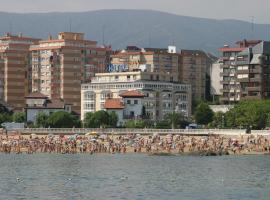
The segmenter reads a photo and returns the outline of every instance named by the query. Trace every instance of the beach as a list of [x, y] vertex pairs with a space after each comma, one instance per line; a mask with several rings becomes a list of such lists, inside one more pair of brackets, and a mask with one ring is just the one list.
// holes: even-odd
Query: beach
[[14, 153], [18, 154], [25, 153], [29, 154], [38, 153], [76, 154], [78, 153], [85, 154], [113, 154], [118, 153], [122, 154], [131, 153], [155, 155], [187, 155], [210, 156], [233, 155], [255, 155], [270, 154], [270, 136], [265, 136], [248, 134], [231, 136], [225, 135], [190, 136], [184, 135], [172, 135], [174, 134], [162, 135], [155, 134], [147, 135], [134, 134], [118, 135], [93, 134], [77, 135], [55, 135], [51, 134], [47, 135], [39, 135], [35, 134], [25, 135], [16, 134], [12, 135], [0, 135], [0, 152], [5, 153]]

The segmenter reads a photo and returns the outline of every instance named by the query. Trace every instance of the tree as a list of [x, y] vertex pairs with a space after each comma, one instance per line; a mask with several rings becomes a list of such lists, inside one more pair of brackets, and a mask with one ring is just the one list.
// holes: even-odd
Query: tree
[[240, 102], [232, 109], [228, 112], [227, 112], [225, 117], [227, 126], [231, 128], [239, 127], [244, 128], [262, 129], [267, 126], [267, 123], [268, 113], [270, 113], [270, 100], [258, 100], [256, 101], [244, 101]]
[[146, 122], [143, 120], [128, 120], [125, 124], [124, 126], [127, 128], [145, 128], [146, 126]]
[[171, 113], [170, 113], [165, 116], [165, 120], [167, 120], [169, 124], [170, 124], [172, 129], [178, 128], [183, 126], [187, 120], [185, 118], [181, 113], [173, 112]]
[[12, 116], [6, 113], [0, 113], [0, 127], [2, 127], [1, 124], [5, 122], [12, 122]]
[[[110, 121], [110, 117], [109, 113], [103, 110], [101, 110], [94, 113], [90, 113], [92, 112], [86, 113], [86, 115], [84, 121], [84, 126], [88, 128], [97, 128], [110, 126], [110, 123], [115, 123], [115, 115], [113, 113], [111, 117], [114, 117], [114, 119], [111, 119]], [[118, 121], [118, 118], [117, 119]]]
[[270, 112], [268, 113], [267, 122], [267, 126], [270, 127]]
[[67, 112], [63, 111], [57, 111], [59, 112], [54, 112], [54, 113], [50, 115], [47, 121], [49, 127], [56, 128], [65, 128], [80, 127], [80, 120], [75, 116]]
[[85, 115], [84, 121], [83, 121], [85, 129], [86, 128], [93, 128], [93, 122], [94, 124], [93, 119], [93, 115], [95, 114], [91, 112], [87, 112]]
[[157, 122], [156, 127], [158, 129], [170, 129], [171, 128], [171, 124], [167, 121], [169, 120], [165, 120]]
[[210, 109], [209, 105], [203, 102], [199, 104], [196, 108], [195, 115], [195, 119], [198, 124], [206, 125], [213, 121], [214, 112]]
[[224, 128], [225, 126], [225, 114], [222, 112], [216, 112], [218, 113], [214, 113], [213, 121], [211, 122], [210, 127], [219, 128]]
[[17, 112], [13, 114], [13, 121], [17, 123], [24, 123], [26, 120], [26, 116], [24, 112]]
[[48, 127], [48, 121], [49, 117], [46, 113], [42, 112], [40, 112], [37, 114], [36, 121], [36, 126], [39, 127]]
[[110, 112], [108, 113], [109, 115], [109, 126], [112, 128], [116, 128], [117, 126], [118, 120], [118, 116], [115, 111]]

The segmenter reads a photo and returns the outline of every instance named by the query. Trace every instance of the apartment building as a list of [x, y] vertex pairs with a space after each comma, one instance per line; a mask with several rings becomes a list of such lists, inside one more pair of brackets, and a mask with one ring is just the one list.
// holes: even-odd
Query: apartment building
[[222, 53], [222, 55], [219, 59], [220, 68], [222, 69], [221, 72], [220, 76], [222, 87], [221, 92], [222, 94], [220, 98], [220, 102], [223, 104], [232, 104], [239, 101], [241, 96], [240, 91], [241, 93], [241, 87], [240, 83], [237, 78], [237, 74], [236, 71], [237, 69], [235, 59], [238, 54], [246, 49], [246, 48], [255, 46], [256, 45], [262, 41], [258, 40], [252, 40], [250, 41], [245, 40], [237, 42], [235, 47], [231, 47], [227, 45], [226, 45], [218, 50]]
[[263, 41], [258, 44], [252, 47], [247, 48], [241, 52], [237, 54], [235, 61], [237, 80], [239, 84], [239, 89], [236, 94], [242, 100], [256, 100], [270, 98], [270, 41]]
[[22, 111], [25, 105], [25, 101], [24, 97], [28, 94], [29, 90], [29, 84], [28, 80], [29, 72], [29, 58], [28, 60], [29, 53], [29, 49], [30, 45], [37, 44], [40, 39], [29, 38], [31, 37], [25, 37], [21, 35], [16, 35], [6, 34], [5, 36], [0, 38], [0, 69], [1, 73], [0, 78], [0, 99], [7, 104], [12, 107], [14, 111]]
[[[154, 72], [159, 72], [166, 73], [172, 75], [179, 74], [179, 70], [178, 63], [179, 56], [176, 52], [176, 48], [171, 46], [167, 49], [149, 48], [140, 48], [133, 46], [128, 46], [126, 49], [115, 53], [111, 56], [111, 65], [108, 71], [136, 71], [141, 70], [139, 71]], [[171, 77], [175, 83], [180, 81], [177, 76]]]
[[79, 114], [81, 109], [80, 106], [80, 99], [81, 95], [80, 93], [81, 83], [91, 81], [91, 78], [98, 72], [105, 72], [107, 66], [110, 58], [108, 53], [110, 49], [106, 47], [98, 47], [97, 42], [84, 39], [84, 33], [62, 32], [58, 34], [58, 38], [54, 39], [50, 36], [48, 40], [42, 40], [36, 45], [32, 45], [30, 49], [31, 52], [30, 57], [32, 69], [32, 75], [29, 80], [32, 80], [32, 92], [40, 92], [46, 95], [51, 99], [62, 99], [67, 103], [72, 105], [72, 111], [73, 111]]
[[179, 78], [182, 82], [187, 84], [191, 84], [192, 88], [192, 96], [193, 100], [204, 100], [206, 97], [206, 76], [210, 66], [209, 61], [210, 60], [208, 56], [202, 51], [196, 50], [181, 50], [179, 62]]
[[170, 74], [154, 72], [145, 72], [137, 71], [135, 72], [126, 72], [104, 73], [96, 74], [96, 76], [91, 83], [82, 84], [81, 91], [81, 117], [83, 120], [86, 112], [93, 112], [105, 109], [104, 105], [107, 99], [117, 98], [121, 98], [121, 94], [127, 91], [137, 91], [142, 92], [145, 96], [142, 101], [147, 115], [153, 120], [163, 120], [166, 114], [174, 111], [182, 113], [187, 116], [190, 116], [191, 112], [191, 86], [187, 84], [182, 84], [169, 81], [171, 78]]

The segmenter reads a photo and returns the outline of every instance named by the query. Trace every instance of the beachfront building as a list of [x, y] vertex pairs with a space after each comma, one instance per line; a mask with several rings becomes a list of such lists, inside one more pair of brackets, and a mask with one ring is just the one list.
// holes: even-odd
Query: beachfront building
[[83, 33], [62, 32], [58, 34], [58, 38], [54, 39], [50, 36], [48, 40], [42, 40], [36, 45], [32, 45], [30, 49], [31, 53], [30, 55], [31, 67], [32, 93], [37, 91], [47, 96], [51, 99], [62, 99], [67, 103], [72, 105], [72, 110], [79, 114], [81, 109], [80, 106], [81, 101], [80, 98], [81, 97], [80, 93], [81, 83], [91, 81], [91, 79], [96, 73], [105, 72], [106, 68], [110, 60], [109, 56], [110, 48], [104, 47], [98, 47], [96, 41], [85, 40]]
[[111, 55], [111, 65], [108, 69], [109, 72], [130, 71], [130, 72], [135, 71], [153, 72], [158, 73], [166, 73], [172, 76], [171, 79], [175, 82], [179, 81], [178, 76], [173, 76], [179, 74], [179, 66], [178, 68], [179, 60], [178, 62], [179, 56], [176, 52], [176, 47], [169, 47], [168, 49], [150, 48], [139, 48], [135, 46], [129, 46], [124, 50], [118, 51]]
[[146, 116], [142, 116], [147, 113], [144, 113], [144, 109], [143, 100], [145, 96], [146, 95], [141, 92], [136, 90], [132, 90], [121, 93], [119, 96], [122, 98], [110, 98], [106, 99], [104, 106], [104, 109], [108, 111], [109, 112], [114, 112], [117, 114], [118, 118], [118, 126], [123, 126], [126, 120], [135, 119], [142, 119], [148, 117]]
[[238, 75], [237, 72], [238, 67], [236, 65], [236, 58], [239, 53], [249, 47], [255, 46], [261, 42], [260, 40], [252, 40], [250, 41], [245, 40], [235, 43], [238, 45], [235, 47], [230, 47], [226, 45], [218, 50], [222, 53], [222, 55], [219, 59], [220, 69], [221, 67], [221, 72], [220, 76], [222, 87], [221, 92], [222, 94], [220, 98], [220, 103], [225, 104], [232, 104], [238, 102], [241, 98], [241, 85], [239, 81], [239, 77], [240, 79], [244, 78], [248, 78], [246, 74], [242, 75]]
[[145, 72], [138, 71], [136, 72], [125, 72], [103, 73], [97, 74], [91, 83], [82, 84], [81, 91], [81, 118], [84, 119], [85, 114], [88, 112], [94, 112], [105, 109], [104, 105], [107, 99], [116, 98], [121, 98], [121, 96], [124, 92], [136, 90], [144, 94], [145, 96], [142, 101], [142, 103], [145, 108], [146, 115], [153, 120], [160, 120], [164, 119], [165, 115], [174, 111], [183, 113], [183, 114], [190, 117], [191, 111], [191, 86], [187, 84], [181, 84], [177, 82], [174, 82], [172, 76], [178, 76], [165, 73]]
[[213, 63], [210, 69], [211, 88], [211, 93], [214, 102], [217, 98], [217, 100], [221, 97], [222, 93], [222, 75], [221, 77], [222, 70], [220, 62], [220, 59]]
[[12, 107], [14, 111], [22, 111], [25, 105], [25, 101], [24, 97], [29, 93], [30, 84], [29, 86], [30, 75], [29, 70], [30, 70], [28, 57], [29, 53], [29, 49], [30, 45], [37, 44], [38, 40], [33, 38], [21, 36], [23, 34], [17, 35], [6, 34], [5, 36], [0, 38], [0, 100]]
[[36, 119], [39, 113], [44, 113], [48, 115], [49, 115], [55, 112], [62, 111], [68, 112], [70, 113], [72, 109], [70, 104], [66, 104], [63, 100], [58, 99], [57, 101], [56, 99], [50, 100], [47, 96], [43, 94], [38, 92], [36, 92], [29, 94], [26, 98], [26, 105], [25, 110], [27, 122], [29, 122], [36, 123]]
[[239, 85], [240, 93], [239, 91], [240, 100], [258, 100], [263, 99], [270, 98], [270, 41], [263, 41], [258, 44], [252, 47], [247, 48], [241, 52], [236, 56], [235, 62], [237, 78]]
[[190, 84], [192, 87], [192, 99], [195, 100], [205, 100], [206, 98], [206, 80], [208, 70], [209, 72], [210, 65], [209, 63], [210, 59], [208, 55], [204, 52], [199, 50], [181, 50], [179, 62], [179, 81], [180, 79], [183, 83]]

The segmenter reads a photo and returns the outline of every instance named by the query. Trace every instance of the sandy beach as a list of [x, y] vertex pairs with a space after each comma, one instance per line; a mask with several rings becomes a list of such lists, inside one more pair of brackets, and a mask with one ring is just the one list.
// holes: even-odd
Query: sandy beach
[[199, 136], [191, 136], [175, 135], [169, 134], [165, 136], [161, 136], [157, 134], [150, 135], [148, 136], [136, 134], [118, 135], [95, 135], [90, 134], [82, 135], [73, 135], [69, 136], [65, 135], [35, 135], [37, 134], [25, 135], [14, 134], [12, 135], [0, 135], [0, 152], [7, 153], [26, 153], [30, 154], [35, 153], [54, 153], [65, 154], [86, 153], [90, 154], [103, 153], [111, 154], [118, 153], [143, 153], [151, 155], [191, 155], [206, 156], [229, 155], [255, 155], [270, 154], [270, 138], [266, 136], [248, 135], [249, 134], [234, 136], [221, 135]]

